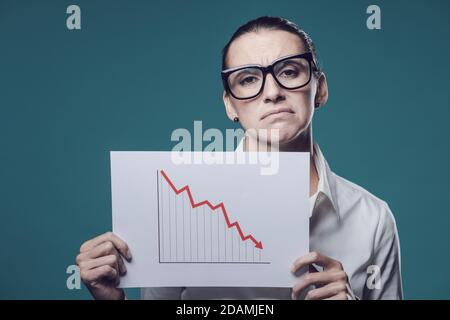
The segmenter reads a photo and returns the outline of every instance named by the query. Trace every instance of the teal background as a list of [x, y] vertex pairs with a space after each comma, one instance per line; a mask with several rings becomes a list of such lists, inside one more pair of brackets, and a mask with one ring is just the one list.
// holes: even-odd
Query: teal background
[[[449, 205], [450, 149], [448, 141], [450, 48], [448, 33], [450, 29], [450, 2], [446, 1], [277, 1], [93, 1], [0, 1], [0, 218], [0, 241], [2, 248], [0, 259], [0, 299], [82, 299], [90, 297], [86, 289], [70, 290], [66, 288], [66, 266], [73, 264], [80, 245], [85, 240], [111, 229], [110, 150], [171, 150], [170, 133], [177, 128], [193, 128], [193, 120], [203, 120], [203, 128], [230, 128], [235, 126], [226, 118], [221, 98], [220, 50], [237, 27], [248, 20], [265, 14], [283, 16], [303, 26], [315, 41], [321, 62], [328, 78], [330, 96], [328, 104], [316, 113], [314, 122], [315, 138], [320, 144], [330, 165], [336, 173], [364, 187], [389, 203], [397, 221], [401, 243], [404, 292], [407, 299], [450, 299], [449, 253], [450, 225]], [[66, 7], [74, 3], [82, 8], [82, 31], [69, 31], [66, 27]], [[369, 31], [366, 27], [366, 7], [374, 3], [382, 8], [382, 30]], [[138, 298], [138, 290], [128, 290], [129, 297]], [[181, 68], [185, 78], [178, 78]]]

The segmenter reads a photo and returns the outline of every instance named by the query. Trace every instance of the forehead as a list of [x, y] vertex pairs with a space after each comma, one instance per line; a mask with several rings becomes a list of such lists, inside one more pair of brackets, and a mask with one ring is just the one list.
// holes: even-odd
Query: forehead
[[275, 30], [263, 30], [247, 33], [234, 40], [230, 46], [227, 57], [227, 67], [230, 68], [248, 64], [259, 64], [264, 66], [281, 57], [306, 52], [303, 41], [296, 35], [287, 31]]

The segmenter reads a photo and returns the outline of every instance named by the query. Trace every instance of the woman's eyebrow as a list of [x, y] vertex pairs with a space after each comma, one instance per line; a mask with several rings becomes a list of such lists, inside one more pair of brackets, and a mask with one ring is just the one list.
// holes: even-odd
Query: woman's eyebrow
[[262, 67], [262, 65], [258, 64], [243, 64], [245, 65], [241, 65], [234, 67], [223, 70], [224, 71], [231, 71], [235, 70], [240, 69], [255, 67]]
[[288, 65], [294, 65], [301, 66], [302, 64], [300, 62], [293, 59], [287, 59], [289, 60], [284, 60], [277, 62], [277, 66], [279, 65], [283, 66]]
[[242, 74], [257, 74], [259, 73], [259, 69], [248, 67], [250, 68], [245, 68], [241, 70], [238, 71], [241, 71], [237, 73]]
[[[243, 64], [245, 65], [241, 65], [223, 70], [224, 71], [231, 71], [242, 68], [253, 67], [266, 67], [260, 64]], [[278, 62], [291, 57], [298, 55], [299, 54], [289, 54], [291, 55], [282, 56], [272, 61], [269, 65], [272, 65]]]

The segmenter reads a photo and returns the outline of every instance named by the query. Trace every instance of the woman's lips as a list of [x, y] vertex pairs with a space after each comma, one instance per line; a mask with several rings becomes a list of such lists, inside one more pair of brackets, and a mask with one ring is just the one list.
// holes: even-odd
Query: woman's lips
[[281, 107], [283, 108], [279, 108], [271, 110], [263, 114], [262, 118], [261, 116], [261, 120], [262, 120], [270, 116], [277, 115], [281, 115], [287, 113], [292, 114], [294, 113], [292, 109], [285, 107]]

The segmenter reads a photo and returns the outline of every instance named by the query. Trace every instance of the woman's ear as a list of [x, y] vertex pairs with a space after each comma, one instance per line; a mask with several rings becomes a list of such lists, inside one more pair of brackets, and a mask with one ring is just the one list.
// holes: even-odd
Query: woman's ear
[[325, 73], [321, 72], [318, 79], [317, 89], [315, 99], [315, 107], [318, 108], [322, 106], [327, 103], [328, 97], [328, 87], [326, 78]]
[[231, 121], [235, 121], [233, 120], [238, 117], [237, 113], [231, 101], [229, 94], [224, 90], [223, 93], [223, 100], [226, 111], [228, 117]]

